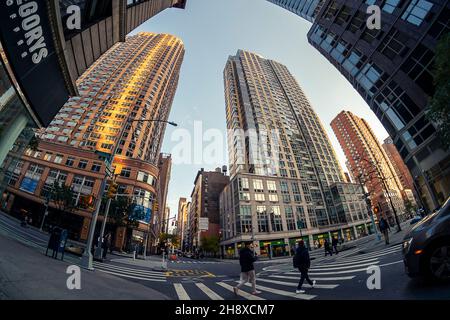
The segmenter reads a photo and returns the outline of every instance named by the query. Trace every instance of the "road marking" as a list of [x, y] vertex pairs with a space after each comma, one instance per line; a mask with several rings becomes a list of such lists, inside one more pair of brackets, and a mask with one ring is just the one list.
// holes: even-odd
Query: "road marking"
[[178, 296], [179, 300], [191, 300], [189, 296], [182, 285], [183, 284], [178, 283], [174, 283], [174, 287]]
[[[343, 277], [323, 277], [319, 278], [317, 277], [311, 278], [311, 280], [324, 281], [330, 281], [349, 280], [350, 280], [356, 277], [354, 276], [345, 276]], [[273, 275], [269, 275], [268, 277], [278, 278], [285, 279], [292, 279], [299, 280], [299, 277], [291, 276]]]
[[[355, 262], [342, 262], [344, 263], [336, 263], [322, 264], [316, 265], [319, 267], [335, 267], [350, 265], [355, 264]], [[378, 259], [376, 258], [370, 258], [372, 259], [362, 260], [360, 261], [361, 263], [366, 262], [375, 261]], [[359, 263], [357, 260], [356, 262]]]
[[[265, 300], [264, 298], [253, 295], [246, 292], [242, 290], [238, 290], [238, 295], [243, 297], [247, 299], [248, 300]], [[234, 292], [233, 287], [223, 282], [217, 282], [218, 285], [232, 292]]]
[[347, 259], [339, 260], [337, 261], [346, 262], [354, 262], [363, 261], [368, 259], [377, 258], [388, 255], [397, 253], [401, 253], [400, 249], [399, 251], [395, 250], [395, 251], [386, 252], [370, 256], [371, 257], [364, 257], [358, 256], [360, 257], [352, 259]]
[[[288, 286], [297, 287], [298, 285], [297, 283], [287, 282], [273, 280], [262, 278], [258, 278], [258, 281], [268, 282], [271, 283], [283, 285]], [[323, 289], [333, 289], [339, 286], [336, 284], [326, 285], [316, 284], [314, 288]], [[312, 287], [308, 284], [303, 285], [306, 287], [307, 287], [311, 288]]]
[[335, 267], [321, 266], [317, 268], [311, 268], [308, 270], [312, 272], [317, 271], [336, 270], [350, 269], [351, 268], [367, 266], [374, 265], [378, 264], [380, 262], [378, 260], [374, 261], [360, 264], [356, 264], [338, 267]]
[[131, 275], [114, 272], [100, 269], [96, 269], [100, 272], [106, 273], [123, 277], [134, 279], [149, 281], [162, 282], [166, 282], [166, 280], [165, 279], [151, 278], [132, 276]]
[[224, 300], [224, 299], [209, 288], [205, 285], [202, 283], [195, 283], [195, 285], [207, 295], [210, 299], [215, 300]]
[[93, 263], [94, 267], [102, 268], [114, 271], [123, 272], [129, 272], [150, 276], [165, 276], [164, 272], [153, 271], [149, 271], [140, 269], [136, 269], [119, 266], [114, 265], [110, 264], [104, 264], [95, 262]]
[[[259, 285], [256, 285], [256, 289], [257, 289], [273, 293], [278, 295], [290, 297], [298, 299], [309, 300], [310, 300], [316, 297], [315, 295], [299, 294], [294, 293], [296, 292], [290, 292], [282, 290], [272, 288]], [[251, 284], [247, 283], [245, 284], [247, 287], [251, 287]], [[235, 281], [238, 282], [240, 281]]]
[[391, 265], [401, 263], [403, 263], [403, 260], [399, 260], [399, 261], [388, 263], [380, 265], [380, 267]]

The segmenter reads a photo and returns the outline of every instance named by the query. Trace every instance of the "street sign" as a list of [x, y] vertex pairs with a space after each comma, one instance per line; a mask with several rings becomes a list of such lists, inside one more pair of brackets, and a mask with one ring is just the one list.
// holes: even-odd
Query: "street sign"
[[200, 217], [199, 220], [199, 229], [202, 231], [207, 231], [208, 229], [209, 223], [209, 219], [207, 217], [205, 218]]

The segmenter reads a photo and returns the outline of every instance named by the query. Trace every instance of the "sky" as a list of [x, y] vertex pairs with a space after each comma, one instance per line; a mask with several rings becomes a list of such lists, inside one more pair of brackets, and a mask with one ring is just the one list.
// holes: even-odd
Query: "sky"
[[[162, 152], [171, 153], [181, 144], [177, 137], [180, 129], [189, 131], [193, 136], [192, 141], [193, 147], [199, 148], [209, 144], [205, 140], [202, 145], [202, 135], [194, 135], [194, 124], [200, 121], [204, 131], [208, 129], [218, 129], [222, 131], [225, 139], [226, 128], [223, 72], [228, 56], [236, 54], [237, 50], [241, 49], [257, 53], [265, 58], [277, 61], [285, 65], [297, 80], [322, 122], [332, 143], [344, 171], [348, 171], [345, 165], [345, 156], [330, 126], [332, 120], [341, 110], [348, 110], [367, 120], [381, 142], [389, 135], [375, 115], [353, 87], [307, 40], [307, 33], [312, 24], [284, 9], [265, 0], [187, 0], [186, 9], [166, 9], [136, 29], [131, 34], [143, 31], [172, 34], [180, 38], [185, 46], [185, 54], [176, 94], [169, 118], [178, 124], [177, 129], [168, 125], [162, 147]], [[208, 170], [227, 164], [225, 140], [224, 140], [224, 160], [219, 163], [206, 163], [194, 158], [192, 163], [173, 163], [167, 201], [171, 211], [171, 217], [177, 213], [179, 197], [185, 197], [189, 199], [197, 172], [201, 168]]]

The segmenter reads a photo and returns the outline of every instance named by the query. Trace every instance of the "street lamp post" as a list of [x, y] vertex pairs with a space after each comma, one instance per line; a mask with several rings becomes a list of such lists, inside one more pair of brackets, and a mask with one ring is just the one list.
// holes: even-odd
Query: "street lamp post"
[[[89, 233], [87, 241], [86, 248], [82, 256], [81, 262], [81, 266], [89, 270], [93, 270], [93, 257], [91, 251], [97, 221], [106, 184], [107, 180], [110, 176], [110, 167], [105, 171], [105, 175], [102, 181], [100, 188], [96, 205], [96, 208], [91, 220]], [[127, 126], [125, 124], [121, 130], [118, 141], [115, 145], [113, 150], [108, 160], [107, 167], [112, 166], [114, 159], [118, 149], [119, 144], [122, 139]], [[128, 116], [126, 123], [133, 122], [160, 122], [167, 123], [173, 126], [177, 126], [176, 123], [164, 120], [156, 119], [131, 119]], [[105, 213], [102, 229], [102, 234], [100, 235], [100, 239], [99, 244], [101, 249], [102, 246], [103, 238], [103, 234], [106, 224], [111, 199], [108, 199], [107, 208], [108, 209]]]

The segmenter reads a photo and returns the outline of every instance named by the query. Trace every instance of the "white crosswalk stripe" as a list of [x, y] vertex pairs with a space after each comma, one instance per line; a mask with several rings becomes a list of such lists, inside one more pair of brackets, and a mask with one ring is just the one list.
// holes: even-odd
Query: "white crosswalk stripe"
[[196, 283], [196, 286], [202, 291], [212, 300], [224, 300], [222, 297], [213, 291], [204, 284], [202, 283]]
[[[350, 280], [356, 277], [354, 276], [344, 276], [342, 277], [311, 277], [311, 280], [324, 281], [333, 281]], [[290, 279], [299, 280], [299, 277], [295, 276], [274, 275], [273, 275], [268, 275], [268, 277], [275, 278], [286, 279]]]
[[179, 300], [191, 300], [191, 299], [184, 288], [182, 284], [178, 283], [174, 283], [174, 287], [178, 296]]
[[[247, 299], [248, 300], [267, 300], [261, 297], [250, 294], [242, 290], [238, 290], [238, 295], [243, 297]], [[224, 282], [219, 282], [216, 284], [226, 289], [231, 292], [234, 292], [232, 286]]]
[[[270, 283], [283, 285], [288, 286], [297, 287], [298, 283], [280, 281], [262, 278], [258, 278], [258, 281], [266, 282]], [[327, 285], [328, 284], [323, 285], [319, 284], [316, 284], [314, 288], [321, 289], [333, 289], [339, 286], [340, 285], [335, 284]], [[310, 288], [312, 287], [308, 284], [304, 284], [305, 287]]]
[[380, 262], [377, 260], [373, 261], [371, 261], [364, 263], [348, 265], [340, 266], [322, 266], [324, 267], [319, 266], [314, 268], [309, 268], [310, 272], [318, 271], [333, 270], [341, 270], [346, 269], [357, 268], [365, 266], [375, 265]]
[[[291, 292], [283, 290], [273, 288], [260, 285], [257, 284], [256, 287], [257, 290], [267, 291], [268, 292], [282, 296], [285, 296], [293, 298], [306, 300], [310, 300], [316, 297], [315, 295], [301, 294], [296, 294], [295, 292]], [[245, 284], [247, 287], [251, 287], [251, 284], [247, 283]], [[235, 281], [238, 282], [240, 281]]]
[[93, 264], [95, 269], [101, 272], [107, 273], [123, 277], [128, 278], [139, 280], [159, 282], [167, 282], [166, 278], [165, 273], [161, 272], [130, 268], [114, 265], [111, 264], [94, 262]]

